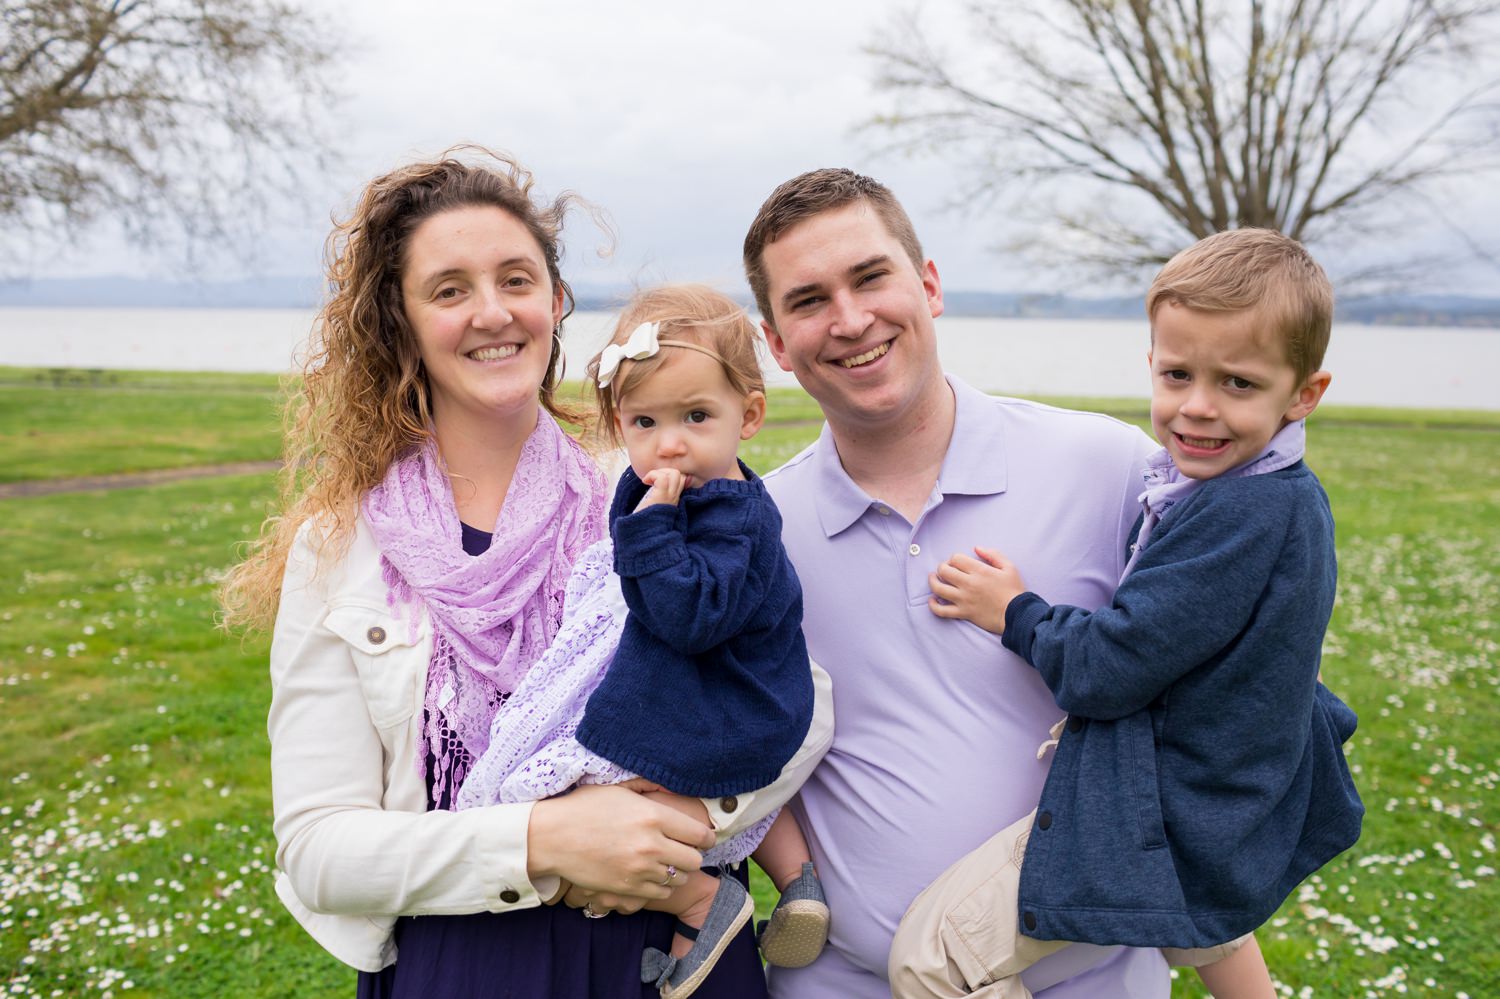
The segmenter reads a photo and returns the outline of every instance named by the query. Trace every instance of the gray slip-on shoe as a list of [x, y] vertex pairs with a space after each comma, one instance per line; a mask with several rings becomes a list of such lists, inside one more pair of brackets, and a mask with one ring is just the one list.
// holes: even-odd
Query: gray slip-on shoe
[[734, 877], [720, 876], [718, 887], [703, 926], [694, 932], [692, 928], [680, 923], [677, 931], [695, 940], [691, 950], [679, 960], [655, 948], [646, 948], [642, 958], [642, 982], [656, 984], [663, 999], [686, 999], [703, 983], [732, 939], [753, 915], [754, 903], [745, 888]]
[[761, 923], [757, 934], [761, 952], [767, 963], [780, 967], [799, 968], [812, 963], [822, 951], [829, 933], [830, 913], [818, 878], [811, 863], [803, 863], [801, 875], [787, 887], [768, 920]]

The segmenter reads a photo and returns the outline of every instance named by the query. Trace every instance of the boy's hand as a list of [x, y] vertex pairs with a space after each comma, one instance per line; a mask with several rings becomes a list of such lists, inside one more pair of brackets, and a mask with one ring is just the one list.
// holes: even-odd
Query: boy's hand
[[653, 505], [663, 504], [676, 505], [687, 482], [687, 477], [679, 470], [672, 468], [657, 468], [642, 476], [642, 481], [650, 487], [636, 507], [636, 512]]
[[935, 596], [928, 601], [931, 612], [940, 617], [967, 620], [986, 630], [998, 635], [1004, 633], [1005, 611], [1012, 600], [1027, 589], [1018, 570], [998, 552], [977, 546], [974, 550], [979, 559], [957, 553], [929, 575], [929, 584]]

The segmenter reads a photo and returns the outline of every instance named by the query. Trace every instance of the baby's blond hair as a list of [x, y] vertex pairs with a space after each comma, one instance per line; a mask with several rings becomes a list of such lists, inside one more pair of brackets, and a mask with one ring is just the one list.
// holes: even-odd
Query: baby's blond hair
[[[765, 389], [757, 347], [760, 335], [743, 308], [725, 295], [705, 285], [675, 283], [637, 293], [620, 313], [610, 344], [624, 344], [641, 323], [658, 323], [660, 339], [686, 341], [706, 347], [716, 354], [729, 385], [741, 396]], [[598, 386], [598, 372], [602, 355], [596, 355], [587, 368], [598, 404], [598, 436], [617, 446], [622, 444], [614, 417], [620, 402], [675, 352], [668, 346], [643, 360], [623, 360], [609, 386]]]

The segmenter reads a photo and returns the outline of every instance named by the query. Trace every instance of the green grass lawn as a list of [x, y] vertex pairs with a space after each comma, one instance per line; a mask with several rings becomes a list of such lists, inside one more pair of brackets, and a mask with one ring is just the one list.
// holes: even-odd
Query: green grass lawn
[[70, 379], [49, 369], [0, 368], [0, 483], [92, 475], [277, 458], [280, 447], [279, 388], [276, 376], [109, 371], [92, 378], [79, 371]]
[[[265, 714], [269, 696], [263, 639], [242, 643], [212, 629], [214, 583], [264, 515], [272, 478], [258, 475], [0, 501], [0, 814], [10, 855], [0, 867], [0, 957], [10, 995], [266, 996], [351, 994], [354, 974], [322, 953], [285, 914], [273, 894]], [[1362, 842], [1307, 882], [1259, 934], [1284, 994], [1332, 997], [1407, 994], [1483, 997], [1500, 994], [1500, 890], [1496, 845], [1500, 822], [1500, 700], [1497, 673], [1500, 536], [1500, 420], [1494, 414], [1321, 410], [1312, 425], [1311, 459], [1328, 489], [1339, 524], [1341, 593], [1325, 648], [1324, 679], [1361, 714], [1350, 757], [1369, 812]], [[57, 385], [18, 369], [0, 369], [0, 482], [275, 457], [277, 428], [275, 380], [254, 376], [132, 374]], [[772, 468], [817, 433], [816, 411], [801, 394], [777, 391], [771, 401], [772, 423], [747, 452], [755, 468]], [[1141, 422], [1139, 401], [1101, 401], [1102, 407]], [[1186, 972], [1174, 994], [1202, 995]]]

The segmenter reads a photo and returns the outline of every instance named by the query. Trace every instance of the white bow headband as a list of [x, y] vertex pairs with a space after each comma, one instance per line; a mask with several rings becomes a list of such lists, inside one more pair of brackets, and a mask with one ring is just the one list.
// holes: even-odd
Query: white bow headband
[[610, 343], [600, 355], [597, 376], [600, 389], [609, 387], [617, 374], [620, 363], [624, 360], [640, 360], [656, 355], [662, 346], [679, 347], [698, 351], [714, 358], [723, 364], [724, 360], [718, 353], [709, 348], [688, 341], [669, 339], [659, 340], [660, 324], [655, 322], [640, 324], [630, 335], [624, 344]]

